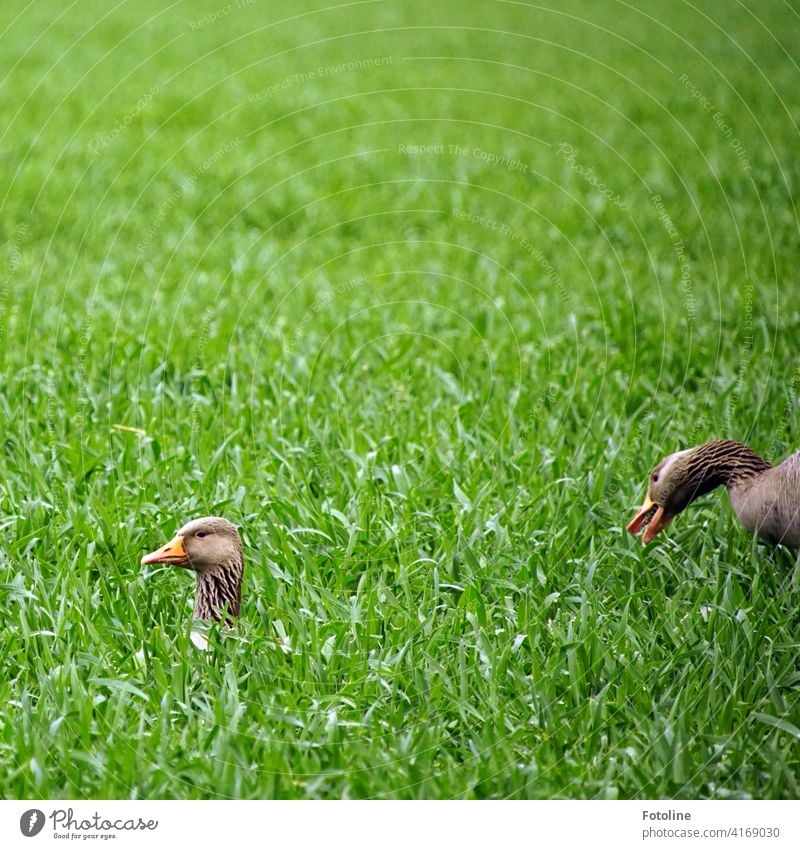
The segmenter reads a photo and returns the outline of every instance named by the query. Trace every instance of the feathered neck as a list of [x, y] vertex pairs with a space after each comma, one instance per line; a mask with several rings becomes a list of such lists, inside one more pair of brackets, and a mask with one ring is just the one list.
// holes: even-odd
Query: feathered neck
[[772, 468], [771, 464], [745, 444], [731, 440], [715, 440], [690, 449], [685, 458], [686, 473], [689, 477], [698, 481], [697, 495], [707, 492], [721, 485], [728, 487], [735, 486]]
[[226, 624], [232, 624], [232, 619], [240, 616], [241, 588], [243, 573], [243, 557], [238, 554], [225, 563], [197, 573], [195, 601], [193, 617], [196, 620], [211, 620], [220, 621], [224, 612]]

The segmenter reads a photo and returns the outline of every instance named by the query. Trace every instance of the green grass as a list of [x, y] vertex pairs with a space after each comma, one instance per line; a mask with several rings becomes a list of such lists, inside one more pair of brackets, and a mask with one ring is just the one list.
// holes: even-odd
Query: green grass
[[[2, 52], [0, 362], [3, 450], [0, 454], [1, 784], [3, 797], [504, 797], [800, 797], [799, 570], [791, 553], [754, 545], [718, 492], [690, 509], [647, 550], [624, 531], [650, 467], [666, 453], [715, 436], [744, 439], [775, 461], [798, 448], [800, 293], [798, 286], [798, 13], [787, 3], [578, 4], [365, 2], [322, 8], [204, 3], [80, 3], [57, 16], [47, 4], [2, 4]], [[230, 516], [246, 537], [248, 561], [242, 624], [204, 655], [188, 644], [192, 580], [181, 570], [141, 568], [138, 560], [189, 518], [210, 513]]]

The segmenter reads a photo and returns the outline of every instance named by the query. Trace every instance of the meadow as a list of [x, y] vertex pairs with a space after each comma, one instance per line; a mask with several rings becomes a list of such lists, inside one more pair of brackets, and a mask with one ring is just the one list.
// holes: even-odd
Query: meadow
[[[793, 2], [664, 2], [376, 2], [269, 4], [265, 0], [51, 5], [12, 1], [0, 6], [1, 177], [0, 376], [0, 660], [0, 794], [4, 798], [792, 798], [800, 797], [800, 563], [791, 552], [758, 544], [735, 522], [722, 490], [695, 504], [647, 549], [625, 531], [651, 468], [667, 453], [717, 436], [741, 439], [775, 462], [800, 448], [798, 232], [799, 14]], [[229, 633], [212, 630], [210, 652], [189, 643], [193, 581], [183, 570], [138, 564], [188, 518], [224, 514], [240, 527], [248, 552], [242, 622]]]

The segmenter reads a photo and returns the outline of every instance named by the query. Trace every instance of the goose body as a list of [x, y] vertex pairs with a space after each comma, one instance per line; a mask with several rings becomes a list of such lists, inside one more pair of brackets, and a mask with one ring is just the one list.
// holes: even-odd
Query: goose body
[[144, 556], [141, 561], [142, 565], [161, 564], [170, 564], [193, 570], [196, 575], [196, 586], [193, 619], [200, 620], [224, 621], [229, 624], [240, 615], [241, 589], [244, 570], [243, 546], [237, 528], [225, 518], [210, 516], [188, 522], [178, 531], [172, 540], [160, 548]]
[[738, 519], [746, 529], [775, 544], [781, 544], [800, 549], [800, 451], [784, 460], [780, 465], [771, 468], [756, 476], [728, 488], [731, 504]]
[[720, 486], [727, 488], [734, 513], [745, 528], [771, 543], [800, 548], [800, 452], [792, 455], [777, 466], [773, 466], [745, 444], [730, 440], [716, 440], [669, 455], [650, 474], [645, 502], [627, 527], [630, 532], [637, 533], [644, 528], [643, 540], [646, 545], [692, 502], [702, 495]]

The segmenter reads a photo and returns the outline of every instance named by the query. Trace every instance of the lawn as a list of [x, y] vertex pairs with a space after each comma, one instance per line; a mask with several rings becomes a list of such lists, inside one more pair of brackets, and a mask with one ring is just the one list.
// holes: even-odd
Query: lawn
[[[0, 385], [3, 449], [0, 453], [1, 795], [6, 798], [765, 798], [800, 797], [800, 567], [793, 553], [756, 544], [736, 522], [722, 490], [695, 504], [648, 548], [625, 532], [649, 470], [667, 453], [715, 437], [740, 438], [775, 462], [800, 448], [798, 233], [800, 18], [794, 5], [776, 0], [680, 3], [377, 2], [269, 4], [263, 0], [51, 4], [12, 2], [0, 7], [1, 176]], [[242, 622], [201, 653], [189, 643], [193, 581], [184, 570], [138, 564], [186, 520], [209, 513], [229, 516], [246, 538], [247, 566]]]

